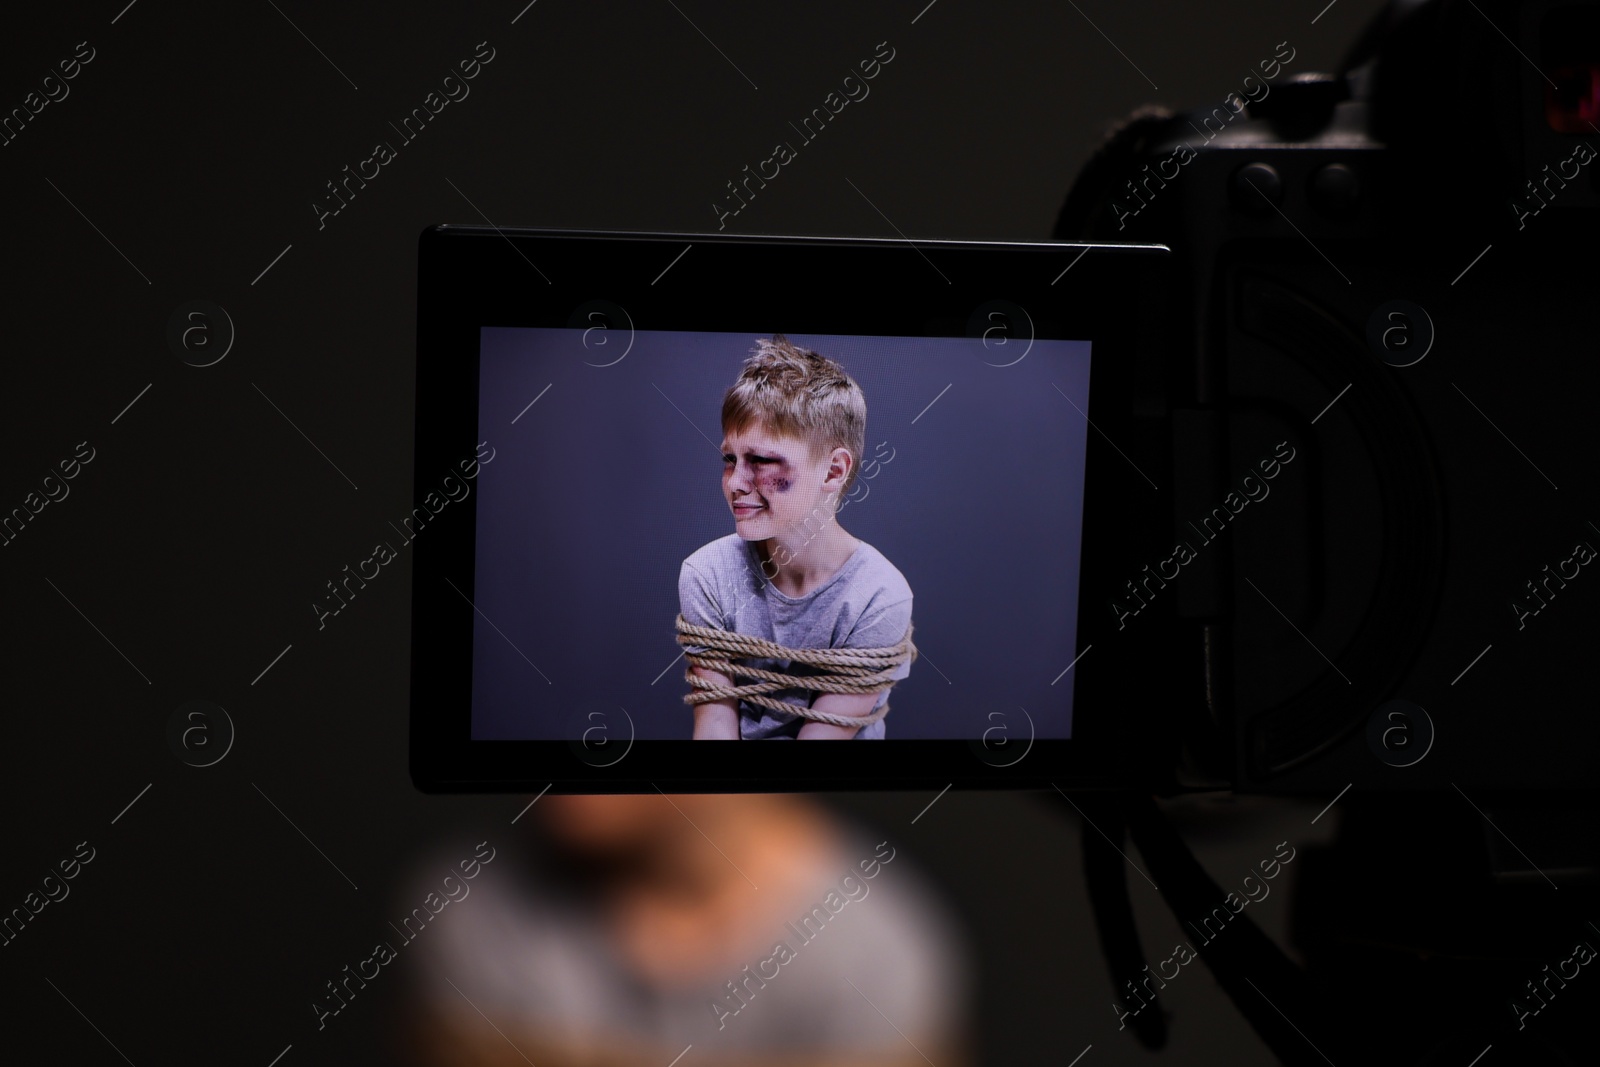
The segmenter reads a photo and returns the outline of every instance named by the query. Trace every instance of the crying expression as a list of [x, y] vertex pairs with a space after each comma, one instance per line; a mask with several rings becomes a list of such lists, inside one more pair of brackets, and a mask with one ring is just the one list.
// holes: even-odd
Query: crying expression
[[826, 508], [821, 484], [826, 476], [826, 463], [814, 460], [809, 444], [801, 439], [773, 434], [756, 425], [724, 436], [722, 490], [733, 514], [736, 530], [745, 540], [760, 540], [782, 534], [801, 524], [820, 504]]

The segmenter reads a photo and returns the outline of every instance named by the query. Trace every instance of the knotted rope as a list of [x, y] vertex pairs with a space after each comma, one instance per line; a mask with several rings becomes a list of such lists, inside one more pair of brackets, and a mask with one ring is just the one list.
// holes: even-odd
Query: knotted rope
[[[839, 648], [817, 649], [789, 648], [768, 640], [719, 629], [692, 625], [680, 613], [676, 621], [678, 644], [706, 647], [706, 653], [685, 653], [688, 663], [732, 677], [755, 679], [751, 683], [721, 686], [697, 676], [692, 669], [686, 672], [686, 680], [694, 689], [683, 698], [689, 706], [726, 699], [743, 700], [751, 704], [842, 727], [861, 727], [880, 721], [890, 709], [887, 702], [868, 715], [859, 717], [826, 713], [765, 695], [789, 687], [820, 693], [874, 693], [892, 688], [896, 669], [915, 660], [918, 653], [911, 639], [911, 625], [898, 645], [876, 648]], [[739, 659], [778, 659], [825, 669], [824, 673], [798, 676], [756, 668], [735, 661]]]

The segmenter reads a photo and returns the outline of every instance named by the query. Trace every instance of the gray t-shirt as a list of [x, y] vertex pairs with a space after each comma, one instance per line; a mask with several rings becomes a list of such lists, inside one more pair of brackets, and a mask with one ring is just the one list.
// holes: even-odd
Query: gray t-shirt
[[[865, 648], [893, 646], [905, 638], [912, 614], [912, 591], [902, 574], [877, 550], [863, 541], [836, 573], [803, 597], [792, 597], [780, 591], [765, 577], [756, 545], [734, 533], [700, 547], [683, 562], [679, 580], [680, 611], [688, 622], [770, 640], [790, 648]], [[806, 720], [801, 716], [739, 702], [741, 739], [795, 739]], [[787, 660], [751, 659], [750, 666], [799, 675], [821, 672]], [[802, 689], [783, 689], [770, 696], [807, 708], [816, 694]], [[857, 731], [855, 739], [883, 739], [888, 716]], [[905, 663], [892, 676], [898, 680], [909, 676], [910, 663]], [[874, 709], [888, 701], [892, 691], [879, 694]], [[898, 702], [890, 714], [904, 714]], [[687, 650], [700, 653], [705, 649], [690, 645]]]

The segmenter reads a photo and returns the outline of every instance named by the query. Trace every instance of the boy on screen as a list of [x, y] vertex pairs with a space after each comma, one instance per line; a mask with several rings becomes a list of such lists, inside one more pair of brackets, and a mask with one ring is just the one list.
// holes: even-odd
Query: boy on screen
[[[866, 402], [859, 385], [835, 361], [791, 343], [781, 334], [758, 341], [722, 404], [723, 495], [733, 515], [734, 532], [699, 548], [684, 561], [679, 574], [679, 641], [688, 652], [695, 739], [883, 739], [889, 687], [907, 676], [916, 653], [911, 643], [912, 592], [904, 577], [879, 551], [841, 528], [836, 511], [855, 482], [865, 442]], [[819, 689], [793, 684], [803, 679]], [[743, 696], [725, 691], [743, 686]]]

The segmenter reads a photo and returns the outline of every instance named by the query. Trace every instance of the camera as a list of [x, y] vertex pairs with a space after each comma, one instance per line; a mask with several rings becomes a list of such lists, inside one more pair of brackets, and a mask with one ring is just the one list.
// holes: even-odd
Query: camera
[[[1596, 994], [1568, 980], [1592, 953], [1597, 853], [1593, 653], [1598, 632], [1583, 575], [1600, 542], [1587, 402], [1598, 384], [1589, 322], [1597, 274], [1591, 255], [1600, 195], [1600, 7], [1590, 3], [1436, 2], [1390, 4], [1373, 20], [1333, 75], [1293, 70], [1293, 40], [1280, 42], [1217, 103], [1180, 112], [1144, 107], [1119, 123], [1071, 187], [1054, 229], [1056, 239], [1162, 242], [1177, 259], [1166, 340], [1176, 371], [1169, 390], [1137, 404], [1154, 434], [1171, 429], [1176, 540], [1207, 545], [1172, 578], [1168, 528], [1131, 543], [1122, 567], [1087, 595], [1132, 627], [1151, 614], [1175, 625], [1204, 667], [1200, 699], [1183, 704], [1177, 787], [1326, 797], [1343, 815], [1332, 846], [1305, 849], [1290, 936], [1307, 964], [1302, 969], [1256, 930], [1208, 957], [1214, 974], [1262, 1040], [1287, 1064], [1353, 1056], [1391, 1063], [1580, 1062], [1592, 1054], [1582, 1017]], [[1146, 1046], [1165, 1043], [1167, 1016], [1144, 1009], [1149, 970], [1128, 910], [1123, 838], [1130, 832], [1176, 915], [1230, 916], [1221, 890], [1144, 795], [1082, 802], [1101, 835], [1085, 833], [1085, 865], [1119, 1009]], [[1242, 478], [1283, 439], [1298, 458], [1251, 496]]]
[[[1182, 114], [1144, 108], [1116, 130], [1071, 186], [1050, 245], [440, 228], [421, 238], [417, 498], [436, 497], [457, 461], [490, 450], [470, 502], [435, 520], [416, 553], [413, 776], [435, 788], [539, 788], [570, 775], [585, 788], [645, 788], [663, 776], [709, 789], [771, 784], [1037, 787], [1056, 782], [1331, 795], [1343, 789], [1570, 788], [1592, 785], [1600, 721], [1589, 713], [1587, 571], [1600, 540], [1586, 430], [1597, 377], [1583, 320], [1594, 283], [1584, 242], [1594, 225], [1597, 83], [1594, 5], [1400, 4], [1382, 12], [1337, 75], [1299, 71], [1293, 39], [1264, 40], [1260, 59], [1213, 103]], [[901, 656], [874, 682], [896, 694], [887, 752], [741, 756], [748, 777], [703, 751], [666, 756], [695, 726], [681, 699], [755, 703], [772, 678], [704, 674], [707, 610], [749, 598], [701, 584], [698, 617], [686, 618], [682, 565], [751, 509], [715, 492], [715, 470], [692, 477], [690, 453], [719, 457], [718, 410], [744, 351], [788, 333], [868, 381], [868, 432], [835, 485], [888, 551], [919, 607], [868, 643]], [[603, 481], [546, 462], [588, 436], [598, 466], [640, 489], [651, 554], [622, 535]], [[745, 665], [793, 683], [798, 676], [769, 612]], [[579, 666], [564, 690], [523, 646], [531, 643]], [[853, 683], [831, 674], [789, 706]], [[858, 476], [868, 450], [894, 473]], [[1050, 438], [1032, 456], [1022, 426]]]
[[[1344, 788], [1575, 787], [1595, 784], [1596, 719], [1588, 650], [1600, 636], [1582, 576], [1600, 541], [1587, 403], [1597, 384], [1589, 317], [1596, 274], [1591, 254], [1600, 169], [1588, 165], [1600, 143], [1600, 8], [1589, 3], [1393, 3], [1376, 18], [1335, 75], [1294, 70], [1293, 40], [1263, 45], [1261, 61], [1214, 104], [1180, 112], [1145, 107], [1121, 123], [1075, 180], [1055, 226], [1056, 239], [1161, 242], [1177, 260], [1167, 340], [1176, 368], [1169, 390], [1140, 404], [1153, 433], [1170, 426], [1176, 492], [1171, 527], [1198, 558], [1171, 579], [1169, 531], [1152, 536], [1091, 596], [1109, 613], [1165, 614], [1204, 662], [1203, 708], [1184, 712], [1183, 780], [1275, 793]], [[1288, 440], [1298, 456], [1258, 503], [1239, 481]], [[1209, 538], [1235, 513], [1221, 545]]]

